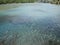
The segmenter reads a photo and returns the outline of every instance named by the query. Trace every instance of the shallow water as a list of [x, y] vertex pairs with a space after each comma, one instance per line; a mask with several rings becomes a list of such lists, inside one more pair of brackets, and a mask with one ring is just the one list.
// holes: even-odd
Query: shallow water
[[0, 37], [3, 37], [6, 32], [9, 31], [9, 34], [12, 34], [13, 32], [17, 32], [22, 36], [18, 39], [21, 39], [17, 42], [21, 42], [17, 44], [20, 45], [20, 44], [23, 45], [41, 45], [40, 41], [42, 40], [49, 39], [56, 39], [60, 40], [60, 34], [59, 36], [60, 32], [60, 19], [59, 21], [60, 17], [60, 6], [56, 5], [49, 4], [39, 3], [33, 3], [35, 4], [30, 3], [29, 5], [29, 3], [25, 4], [27, 3], [23, 4], [19, 7], [11, 9], [5, 10], [0, 11], [0, 28], [1, 36]]

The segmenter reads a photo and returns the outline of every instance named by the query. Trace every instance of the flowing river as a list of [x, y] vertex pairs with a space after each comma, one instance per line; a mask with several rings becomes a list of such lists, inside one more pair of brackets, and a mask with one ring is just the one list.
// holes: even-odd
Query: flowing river
[[[55, 39], [60, 40], [60, 5], [49, 4], [45, 3], [46, 4], [42, 3], [22, 3], [24, 4], [20, 4], [22, 5], [16, 8], [9, 9], [5, 10], [1, 10], [0, 13], [0, 38], [1, 40], [3, 36], [4, 37], [6, 33], [8, 33], [7, 36], [9, 34], [11, 38], [13, 36], [11, 36], [13, 32], [16, 32], [20, 34], [18, 35], [21, 35], [18, 41], [17, 40], [18, 44], [16, 45], [44, 45], [43, 42], [44, 44], [44, 40], [49, 40], [50, 39], [54, 40]], [[8, 39], [10, 39], [9, 37]]]

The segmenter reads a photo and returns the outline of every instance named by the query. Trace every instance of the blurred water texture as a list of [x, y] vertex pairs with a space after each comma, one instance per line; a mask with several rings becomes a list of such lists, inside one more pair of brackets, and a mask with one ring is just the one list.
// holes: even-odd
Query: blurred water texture
[[[11, 38], [12, 40], [14, 36], [13, 34], [15, 34], [15, 35], [18, 34], [17, 37], [17, 42], [15, 39], [16, 43], [15, 41], [16, 44], [14, 44], [15, 45], [49, 45], [48, 41], [48, 40], [52, 40], [55, 41], [54, 40], [58, 41], [60, 44], [59, 40], [60, 42], [60, 19], [59, 21], [60, 17], [60, 4], [59, 6], [57, 5], [50, 4], [44, 3], [46, 4], [42, 3], [26, 3], [22, 4], [20, 5], [22, 6], [15, 8], [5, 10], [1, 10], [0, 13], [0, 40], [3, 40], [4, 38], [4, 41], [7, 41], [3, 43], [5, 44], [2, 45], [12, 45], [14, 45], [12, 44], [10, 42]], [[50, 45], [55, 45], [54, 44], [55, 43], [53, 41], [53, 43], [53, 44], [51, 44]], [[7, 42], [8, 42], [9, 43], [5, 43]]]

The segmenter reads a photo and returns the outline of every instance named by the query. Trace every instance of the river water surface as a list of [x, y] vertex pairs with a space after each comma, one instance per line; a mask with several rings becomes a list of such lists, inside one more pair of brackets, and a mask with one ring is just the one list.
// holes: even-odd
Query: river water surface
[[42, 43], [40, 43], [45, 41], [43, 40], [50, 39], [55, 39], [60, 40], [60, 5], [49, 4], [45, 3], [46, 4], [42, 3], [27, 3], [23, 4], [20, 4], [22, 5], [16, 8], [9, 9], [5, 10], [1, 10], [0, 13], [0, 38], [4, 36], [4, 34], [8, 32], [8, 30], [11, 35], [13, 32], [17, 32], [22, 36], [20, 37], [18, 42], [21, 42], [17, 44], [20, 45], [42, 45]]

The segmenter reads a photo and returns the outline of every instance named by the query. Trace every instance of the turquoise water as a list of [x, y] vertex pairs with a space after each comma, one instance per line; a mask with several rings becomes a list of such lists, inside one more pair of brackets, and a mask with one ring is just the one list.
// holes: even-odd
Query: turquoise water
[[[18, 34], [22, 36], [18, 39], [20, 39], [19, 42], [21, 39], [21, 45], [29, 45], [27, 44], [32, 45], [30, 44], [34, 45], [32, 44], [37, 45], [37, 44], [40, 45], [39, 39], [41, 42], [41, 40], [50, 39], [58, 39], [59, 41], [60, 37], [60, 34], [59, 36], [60, 32], [60, 19], [59, 21], [60, 17], [60, 6], [48, 4], [42, 4], [44, 3], [40, 4], [42, 3], [36, 3], [32, 4], [26, 3], [28, 4], [23, 4], [19, 7], [11, 9], [0, 11], [0, 33], [1, 31], [0, 35], [1, 34], [0, 38], [1, 36], [2, 38], [7, 31], [10, 35], [11, 34], [15, 32], [16, 32], [20, 33]], [[20, 43], [17, 44], [20, 45]], [[33, 40], [35, 41], [32, 41]]]

